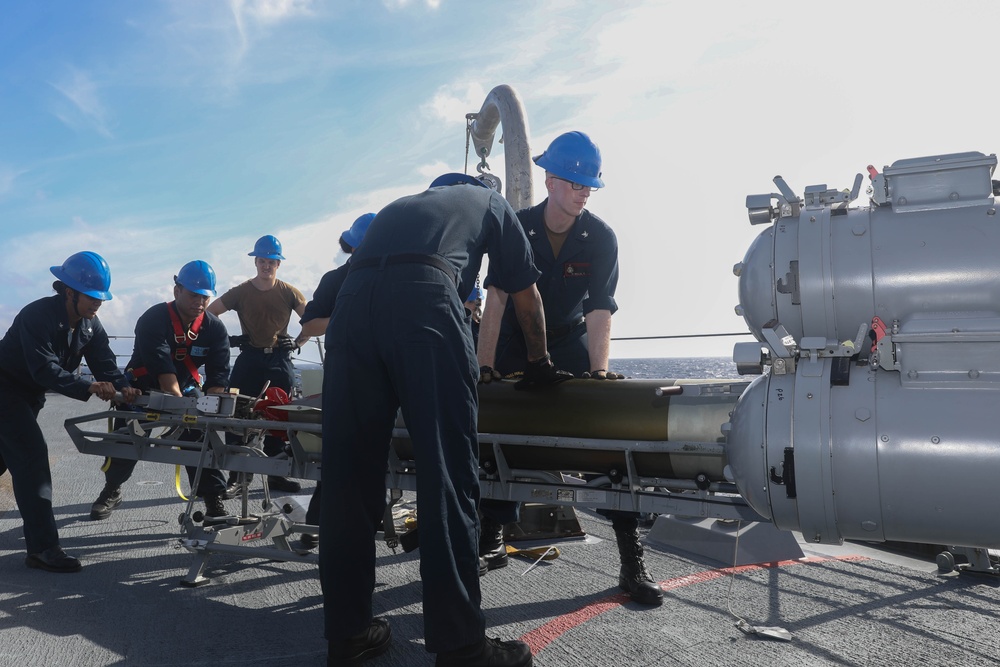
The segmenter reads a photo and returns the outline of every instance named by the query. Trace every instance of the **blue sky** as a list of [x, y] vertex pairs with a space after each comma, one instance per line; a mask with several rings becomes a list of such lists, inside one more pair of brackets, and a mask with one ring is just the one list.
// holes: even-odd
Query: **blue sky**
[[[995, 3], [869, 2], [722, 2], [698, 4], [662, 1], [481, 3], [455, 0], [68, 1], [6, 4], [0, 24], [0, 218], [7, 248], [0, 270], [0, 330], [25, 303], [51, 293], [49, 268], [77, 250], [92, 249], [109, 259], [115, 299], [102, 307], [101, 318], [112, 333], [130, 336], [136, 317], [152, 304], [169, 298], [173, 274], [189, 259], [208, 260], [225, 289], [254, 274], [248, 252], [259, 235], [277, 234], [288, 258], [278, 273], [309, 296], [323, 272], [341, 262], [336, 239], [356, 216], [424, 187], [440, 172], [465, 169], [465, 113], [478, 111], [491, 88], [505, 83], [517, 90], [527, 111], [533, 154], [564, 130], [584, 130], [602, 147], [606, 188], [593, 196], [589, 207], [617, 230], [623, 263], [613, 335], [640, 336], [743, 331], [732, 268], [759, 231], [746, 222], [745, 196], [773, 191], [772, 176], [781, 173], [797, 193], [816, 182], [846, 189], [869, 162], [879, 167], [898, 159], [971, 150], [994, 153], [997, 119], [991, 28], [1000, 16]], [[729, 356], [733, 338], [614, 344], [613, 356]], [[503, 177], [502, 146], [495, 146], [489, 164]]]

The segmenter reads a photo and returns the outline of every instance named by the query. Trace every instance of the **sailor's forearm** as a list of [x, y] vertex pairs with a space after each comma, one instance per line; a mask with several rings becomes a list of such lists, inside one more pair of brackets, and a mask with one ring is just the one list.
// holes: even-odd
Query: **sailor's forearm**
[[525, 341], [528, 361], [536, 361], [543, 358], [547, 353], [547, 348], [544, 311], [541, 296], [533, 283], [529, 288], [509, 295], [513, 299], [517, 318]]
[[507, 292], [491, 286], [487, 290], [487, 297], [482, 318], [480, 324], [477, 354], [479, 365], [493, 367], [496, 361], [496, 349], [499, 338], [500, 327], [507, 300]]
[[588, 351], [590, 363], [590, 370], [608, 370], [610, 347], [611, 323], [611, 312], [607, 310], [596, 310], [586, 314], [585, 318], [588, 341]]

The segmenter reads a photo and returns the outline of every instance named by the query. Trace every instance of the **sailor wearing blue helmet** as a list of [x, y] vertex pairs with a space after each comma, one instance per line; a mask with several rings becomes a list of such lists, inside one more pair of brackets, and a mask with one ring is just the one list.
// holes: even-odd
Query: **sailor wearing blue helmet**
[[[248, 256], [253, 257], [257, 276], [228, 290], [209, 305], [208, 311], [217, 317], [230, 310], [237, 312], [242, 334], [231, 341], [231, 345], [240, 347], [240, 352], [233, 364], [229, 386], [244, 395], [260, 396], [266, 383], [281, 389], [290, 396], [295, 379], [295, 372], [291, 357], [295, 345], [287, 330], [293, 312], [301, 316], [306, 302], [298, 288], [277, 278], [277, 272], [284, 257], [280, 241], [273, 234], [259, 237]], [[294, 480], [278, 476], [268, 476], [270, 490], [295, 493], [301, 490], [300, 484]], [[270, 457], [283, 455], [284, 441], [268, 433], [264, 438], [263, 452]], [[226, 497], [240, 496], [249, 480], [249, 475], [241, 482], [238, 474], [230, 474]]]
[[[539, 205], [519, 211], [517, 216], [531, 243], [535, 263], [542, 274], [537, 284], [544, 304], [549, 352], [558, 366], [581, 377], [602, 380], [623, 377], [608, 370], [612, 314], [618, 309], [614, 296], [619, 275], [617, 238], [609, 225], [585, 208], [593, 191], [604, 186], [600, 149], [586, 134], [577, 131], [560, 134], [534, 162], [545, 171], [545, 185], [549, 197]], [[504, 376], [523, 371], [524, 336], [502, 289], [488, 275], [486, 283], [489, 295], [481, 327], [479, 354], [483, 382], [492, 380], [495, 372]], [[621, 560], [618, 584], [639, 604], [660, 605], [664, 595], [647, 571], [638, 534], [638, 513], [604, 512], [613, 522]], [[492, 570], [508, 564], [503, 537], [503, 524], [517, 521], [517, 503], [484, 500], [481, 507], [483, 512], [480, 552]]]
[[365, 213], [357, 218], [352, 224], [351, 227], [343, 232], [339, 240], [340, 246], [344, 253], [351, 254], [360, 244], [368, 227], [375, 217], [375, 213]]
[[[107, 335], [96, 313], [104, 301], [111, 299], [111, 275], [107, 262], [95, 252], [85, 251], [73, 255], [49, 271], [57, 278], [52, 287], [58, 294], [29, 303], [18, 313], [0, 343], [0, 474], [8, 470], [13, 480], [14, 495], [22, 518], [28, 567], [57, 572], [77, 572], [82, 568], [79, 560], [65, 553], [61, 547], [53, 511], [52, 481], [47, 444], [36, 419], [45, 402], [45, 391], [53, 391], [85, 402], [92, 394], [107, 402], [120, 390], [127, 401], [138, 396], [119, 369]], [[95, 380], [89, 381], [75, 372], [84, 358]]]
[[[567, 132], [553, 140], [547, 150], [533, 159], [545, 172], [546, 200], [536, 206], [518, 211], [518, 218], [531, 243], [536, 265], [542, 272], [538, 287], [543, 299], [548, 330], [548, 351], [560, 366], [580, 376], [598, 379], [616, 379], [621, 376], [607, 371], [610, 342], [610, 317], [618, 309], [614, 296], [618, 279], [618, 244], [613, 230], [602, 220], [585, 208], [591, 194], [603, 185], [601, 151], [583, 132]], [[521, 371], [523, 364], [519, 356], [524, 344], [517, 322], [503, 292], [495, 286], [491, 276], [487, 276], [486, 285], [490, 297], [483, 321], [483, 345], [479, 354], [481, 365], [506, 375]]]
[[[174, 277], [173, 301], [157, 303], [146, 310], [136, 321], [133, 353], [126, 366], [129, 379], [134, 386], [146, 392], [153, 390], [176, 396], [224, 392], [228, 382], [230, 355], [228, 333], [224, 324], [215, 316], [206, 312], [207, 305], [216, 292], [216, 275], [213, 268], [204, 260], [194, 260], [184, 264]], [[109, 458], [102, 467], [106, 483], [91, 507], [90, 516], [92, 520], [105, 520], [123, 501], [122, 487], [134, 471], [137, 460]], [[204, 469], [195, 493], [204, 499], [208, 519], [227, 516], [222, 500], [226, 485], [223, 473], [213, 469]], [[200, 440], [201, 432], [186, 429], [178, 439], [189, 441]], [[190, 482], [194, 481], [196, 469], [190, 465], [187, 469]], [[123, 427], [125, 422], [116, 420], [115, 428]]]

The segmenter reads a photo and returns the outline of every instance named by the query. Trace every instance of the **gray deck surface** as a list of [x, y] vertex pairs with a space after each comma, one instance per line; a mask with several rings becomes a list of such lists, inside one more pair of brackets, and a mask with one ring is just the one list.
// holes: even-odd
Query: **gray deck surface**
[[[938, 575], [933, 563], [903, 559], [889, 563], [876, 551], [850, 546], [809, 554], [814, 560], [741, 568], [735, 575], [691, 554], [647, 547], [647, 565], [665, 590], [665, 605], [653, 609], [636, 606], [617, 590], [617, 554], [609, 522], [583, 510], [578, 514], [589, 539], [560, 545], [561, 557], [523, 574], [530, 562], [513, 558], [509, 567], [489, 573], [481, 582], [489, 634], [529, 641], [538, 666], [661, 665], [993, 665], [1000, 662], [1000, 594], [994, 580], [954, 574]], [[181, 501], [173, 494], [173, 466], [140, 463], [126, 490], [126, 503], [105, 522], [89, 521], [89, 507], [102, 486], [98, 458], [77, 453], [62, 427], [65, 417], [102, 410], [96, 400], [83, 404], [53, 395], [42, 414], [51, 452], [56, 510], [63, 546], [85, 563], [79, 574], [54, 574], [25, 568], [20, 516], [13, 507], [9, 475], [0, 479], [0, 665], [37, 666], [261, 665], [299, 667], [325, 664], [321, 594], [315, 565], [214, 555], [206, 572], [212, 584], [194, 589], [177, 586], [195, 557], [177, 546]], [[390, 652], [366, 665], [433, 665], [433, 656], [423, 651], [418, 554], [395, 553], [379, 543], [376, 613], [390, 616], [394, 639]], [[790, 643], [744, 635], [726, 607], [758, 626], [782, 626], [794, 635]], [[262, 497], [257, 484], [251, 498]]]

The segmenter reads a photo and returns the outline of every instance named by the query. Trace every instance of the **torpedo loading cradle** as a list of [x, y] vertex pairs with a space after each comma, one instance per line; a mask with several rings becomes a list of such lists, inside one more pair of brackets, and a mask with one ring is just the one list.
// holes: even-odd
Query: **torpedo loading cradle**
[[[691, 517], [753, 521], [760, 519], [726, 479], [722, 427], [747, 384], [739, 381], [625, 380], [606, 382], [571, 380], [547, 391], [516, 391], [511, 380], [480, 386], [480, 483], [483, 497], [595, 509], [611, 509]], [[71, 418], [64, 425], [80, 453], [152, 462], [241, 472], [318, 480], [321, 476], [321, 410], [318, 395], [290, 405], [256, 409], [252, 396], [214, 395], [196, 399], [155, 394], [139, 397], [144, 412], [112, 411]], [[203, 572], [211, 553], [278, 560], [314, 560], [316, 555], [292, 546], [296, 535], [319, 532], [317, 527], [297, 522], [266, 493], [261, 511], [251, 511], [244, 491], [241, 515], [208, 520], [193, 511], [193, 499], [180, 516], [181, 546], [197, 556], [183, 584], [193, 586], [208, 583]], [[391, 498], [386, 510], [384, 539], [393, 549], [400, 543], [392, 522], [392, 507], [405, 491], [415, 492], [418, 467], [404, 422], [398, 421], [390, 449], [385, 483]], [[265, 432], [282, 436], [287, 443], [285, 458], [263, 456], [261, 441]], [[186, 428], [201, 434], [195, 443], [177, 437]], [[125, 426], [110, 433], [105, 429], [110, 419], [124, 420]], [[288, 421], [274, 418], [284, 412]]]
[[733, 357], [741, 373], [769, 372], [755, 379], [741, 397], [728, 424], [727, 452], [731, 478], [750, 505], [781, 529], [801, 531], [807, 540], [835, 544], [847, 539], [957, 545], [937, 559], [942, 570], [955, 568], [955, 553], [967, 557], [972, 571], [998, 573], [986, 549], [1000, 547], [1000, 516], [989, 510], [1000, 468], [1000, 453], [993, 416], [1000, 400], [1000, 232], [994, 199], [996, 156], [970, 152], [896, 161], [880, 173], [870, 166], [869, 206], [850, 208], [863, 179], [859, 173], [850, 192], [812, 185], [798, 198], [778, 175], [774, 180], [780, 192], [746, 198], [751, 224], [767, 224], [734, 270], [739, 279], [740, 313], [759, 343], [737, 343]]

